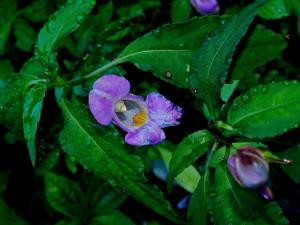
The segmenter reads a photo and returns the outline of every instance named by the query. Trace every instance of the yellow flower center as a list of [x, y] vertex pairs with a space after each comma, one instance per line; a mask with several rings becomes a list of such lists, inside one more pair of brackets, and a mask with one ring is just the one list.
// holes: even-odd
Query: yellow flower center
[[144, 124], [147, 120], [147, 113], [145, 111], [141, 111], [143, 112], [136, 113], [134, 117], [132, 119], [134, 126], [140, 126]]

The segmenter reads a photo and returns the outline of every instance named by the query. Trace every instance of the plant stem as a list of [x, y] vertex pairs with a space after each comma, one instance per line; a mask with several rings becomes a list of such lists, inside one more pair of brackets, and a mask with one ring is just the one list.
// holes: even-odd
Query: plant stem
[[93, 78], [96, 77], [103, 72], [118, 64], [120, 62], [116, 60], [114, 60], [110, 62], [99, 68], [88, 74], [83, 76], [78, 79], [72, 80], [68, 82], [69, 87], [70, 86], [73, 86], [80, 85], [82, 82]]

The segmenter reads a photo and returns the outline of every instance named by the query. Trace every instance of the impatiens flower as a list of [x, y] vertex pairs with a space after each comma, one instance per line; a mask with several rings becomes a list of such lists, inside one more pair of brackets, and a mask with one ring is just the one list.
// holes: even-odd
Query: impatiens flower
[[218, 4], [217, 0], [191, 0], [191, 3], [193, 7], [194, 7], [196, 11], [202, 15], [209, 15], [213, 14], [218, 13], [220, 9]]
[[147, 97], [145, 102], [141, 96], [134, 95], [129, 93], [130, 89], [130, 84], [127, 79], [116, 75], [104, 75], [95, 82], [89, 94], [89, 107], [96, 120], [103, 125], [108, 125], [113, 122], [125, 131], [127, 132], [125, 139], [126, 143], [137, 146], [150, 145], [156, 144], [165, 139], [165, 134], [162, 128], [177, 125], [179, 124], [178, 120], [182, 117], [182, 109], [174, 104], [158, 93], [154, 92], [150, 93]]
[[267, 181], [269, 174], [269, 165], [267, 161], [263, 157], [262, 151], [252, 147], [247, 146], [240, 148], [236, 154], [229, 156], [227, 163], [228, 163], [228, 167], [232, 175], [237, 182], [242, 186], [249, 188], [253, 188], [263, 184]]

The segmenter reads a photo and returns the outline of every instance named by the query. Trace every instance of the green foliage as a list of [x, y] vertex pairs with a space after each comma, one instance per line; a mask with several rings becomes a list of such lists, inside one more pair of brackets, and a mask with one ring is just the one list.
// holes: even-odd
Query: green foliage
[[89, 14], [95, 4], [95, 0], [68, 0], [65, 6], [63, 6], [51, 16], [50, 16], [48, 21], [40, 31], [38, 35], [35, 48], [35, 53], [44, 63], [52, 65], [55, 64], [56, 53], [55, 52], [55, 48], [59, 40], [78, 28], [85, 18], [85, 16]]
[[27, 145], [32, 165], [34, 166], [36, 162], [36, 156], [35, 137], [37, 129], [38, 124], [40, 119], [44, 96], [47, 89], [47, 85], [43, 83], [40, 83], [28, 88], [28, 90], [26, 90], [24, 95], [23, 114], [23, 127], [25, 140], [27, 141]]
[[283, 170], [294, 182], [299, 183], [300, 183], [300, 151], [299, 147], [295, 147], [282, 152], [281, 152], [277, 155], [281, 158], [285, 158], [289, 160], [292, 160], [292, 164], [282, 165], [281, 166]]
[[289, 3], [294, 1], [292, 0], [270, 0], [260, 9], [259, 14], [259, 15], [265, 19], [278, 19], [289, 16], [291, 9], [291, 3]]
[[169, 174], [167, 180], [168, 189], [170, 190], [173, 182], [174, 178], [180, 174], [183, 170], [189, 166], [195, 161], [202, 155], [205, 154], [212, 143], [213, 139], [210, 133], [206, 130], [201, 130], [203, 131], [198, 131], [191, 134], [184, 138], [182, 142], [176, 147], [169, 165]]
[[260, 138], [271, 137], [282, 134], [289, 130], [297, 127], [300, 122], [299, 112], [300, 108], [299, 102], [300, 96], [300, 84], [296, 81], [283, 81], [285, 82], [273, 83], [252, 88], [251, 90], [235, 99], [229, 110], [227, 119], [228, 123], [235, 129], [235, 132], [244, 136], [252, 138], [256, 137]]
[[127, 225], [134, 225], [134, 223], [123, 214], [118, 211], [114, 210], [110, 210], [103, 213], [102, 215], [95, 218], [90, 222], [90, 225], [114, 225], [118, 224]]
[[253, 20], [259, 8], [265, 1], [258, 1], [247, 7], [237, 16], [232, 17], [229, 21], [222, 26], [217, 32], [211, 33], [212, 37], [203, 44], [194, 54], [191, 67], [190, 84], [196, 95], [204, 100], [211, 115], [213, 120], [217, 119], [219, 116], [219, 100], [221, 88], [225, 82], [227, 75], [227, 71], [230, 65], [234, 51], [241, 39], [245, 34], [249, 26]]
[[[186, 166], [188, 167], [184, 167], [180, 174], [175, 178], [176, 183], [187, 191], [191, 193], [193, 193], [195, 190], [200, 179], [200, 175], [198, 171], [191, 165]], [[166, 165], [167, 169], [169, 169], [169, 165], [172, 157], [172, 153], [169, 149], [171, 147], [175, 148], [170, 143], [169, 146], [165, 145], [160, 145], [157, 147], [158, 151], [160, 154], [165, 165]]]
[[85, 106], [77, 103], [71, 103], [63, 101], [60, 104], [64, 114], [64, 128], [60, 135], [60, 140], [63, 150], [66, 152], [85, 168], [92, 171], [98, 176], [109, 181], [112, 186], [117, 186], [121, 188], [127, 193], [162, 215], [176, 222], [180, 223], [180, 219], [173, 210], [168, 201], [164, 198], [162, 194], [155, 186], [147, 184], [143, 174], [144, 166], [139, 157], [128, 154], [124, 145], [120, 143], [119, 139], [113, 136], [114, 132], [94, 124]]
[[227, 102], [230, 98], [237, 87], [239, 83], [239, 80], [234, 80], [232, 83], [228, 84], [224, 84], [221, 90], [221, 99], [225, 102]]
[[219, 225], [227, 224], [238, 225], [242, 224], [245, 225], [263, 225], [274, 224], [279, 225], [288, 224], [288, 222], [275, 202], [266, 202], [258, 197], [253, 190], [245, 189], [237, 185], [237, 184], [228, 173], [228, 172], [224, 164], [217, 167], [216, 171], [215, 184], [214, 190], [211, 194], [211, 203], [210, 207], [214, 224]]
[[11, 225], [28, 225], [15, 211], [6, 205], [4, 201], [0, 198], [0, 224]]
[[118, 63], [127, 62], [135, 63], [135, 65], [144, 70], [150, 70], [158, 77], [179, 87], [189, 88], [188, 80], [188, 76], [190, 72], [190, 65], [193, 54], [196, 49], [209, 38], [209, 35], [217, 29], [226, 18], [218, 17], [202, 17], [200, 18], [194, 18], [186, 22], [166, 25], [156, 29], [139, 38], [125, 48], [116, 60]]
[[190, 6], [189, 0], [173, 0], [171, 11], [171, 16], [172, 22], [181, 22], [189, 18], [190, 15], [192, 11], [191, 4]]
[[14, 25], [14, 33], [16, 40], [16, 44], [15, 42], [16, 47], [25, 52], [29, 52], [31, 51], [34, 44], [34, 41], [36, 37], [36, 33], [35, 31], [29, 23], [22, 19], [17, 19]]
[[17, 15], [16, 7], [17, 1], [15, 0], [2, 0], [0, 3], [0, 49], [0, 55], [2, 55], [5, 53], [7, 45], [7, 41], [9, 37], [10, 32], [12, 27], [12, 25]]
[[84, 196], [79, 185], [75, 182], [61, 176], [57, 175], [53, 173], [45, 173], [45, 192], [47, 201], [52, 208], [57, 211], [67, 216], [76, 220], [81, 221], [88, 216], [88, 211], [84, 204]]
[[236, 61], [233, 66], [231, 74], [232, 79], [239, 80], [244, 80], [243, 85], [246, 86], [248, 84], [244, 81], [248, 79], [254, 79], [254, 70], [258, 67], [265, 65], [265, 63], [272, 60], [278, 56], [284, 48], [286, 48], [287, 44], [282, 35], [278, 34], [273, 31], [266, 28], [260, 25], [257, 25], [251, 35], [247, 41], [246, 45]]

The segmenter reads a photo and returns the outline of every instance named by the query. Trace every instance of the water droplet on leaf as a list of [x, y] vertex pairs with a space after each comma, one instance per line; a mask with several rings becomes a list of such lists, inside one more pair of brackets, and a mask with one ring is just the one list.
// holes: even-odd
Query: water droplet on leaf
[[284, 84], [287, 86], [291, 85], [290, 84], [290, 82], [288, 81], [284, 81]]
[[268, 86], [267, 85], [263, 85], [261, 88], [261, 93], [263, 94], [267, 94], [268, 90]]
[[242, 97], [242, 101], [246, 104], [249, 103], [250, 99], [250, 96], [246, 94], [245, 93]]
[[172, 73], [169, 71], [168, 70], [165, 74], [165, 77], [170, 78], [172, 77]]
[[191, 90], [193, 94], [197, 94], [198, 92], [199, 91], [195, 88], [194, 88]]
[[64, 137], [63, 136], [60, 140], [61, 145], [66, 145], [67, 143], [67, 139]]
[[158, 28], [154, 30], [153, 29], [152, 33], [154, 37], [159, 38], [161, 36], [161, 32], [160, 28]]

